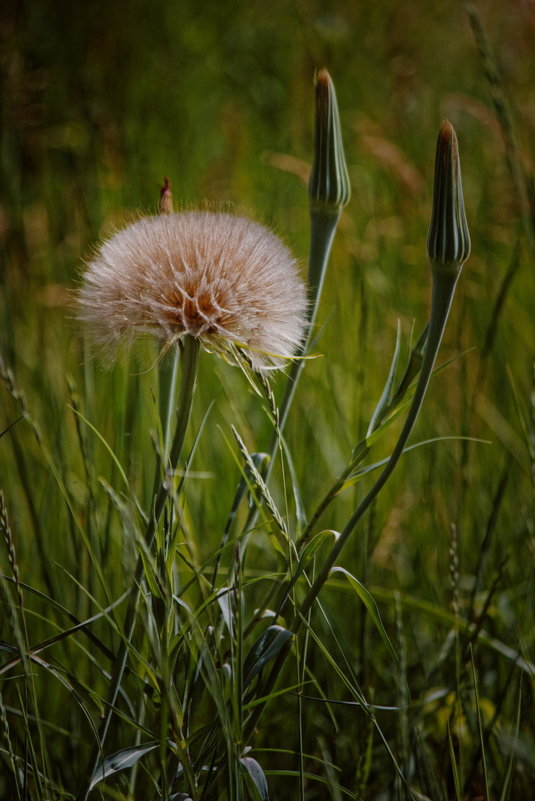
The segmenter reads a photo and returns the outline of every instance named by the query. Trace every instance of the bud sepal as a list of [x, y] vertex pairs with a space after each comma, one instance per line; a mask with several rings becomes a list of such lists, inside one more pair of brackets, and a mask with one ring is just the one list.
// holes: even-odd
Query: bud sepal
[[454, 128], [448, 120], [444, 120], [439, 131], [436, 150], [432, 216], [427, 238], [427, 251], [431, 266], [458, 271], [470, 255], [470, 238], [467, 224], [464, 204], [458, 144]]
[[344, 152], [339, 114], [334, 84], [327, 70], [322, 68], [316, 77], [315, 132], [314, 160], [308, 186], [309, 203], [311, 208], [321, 208], [326, 210], [339, 211], [347, 204], [350, 198], [350, 182]]

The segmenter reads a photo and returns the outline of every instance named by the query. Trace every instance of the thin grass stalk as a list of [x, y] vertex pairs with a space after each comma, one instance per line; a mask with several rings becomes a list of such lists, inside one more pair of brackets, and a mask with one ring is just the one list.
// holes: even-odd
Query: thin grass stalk
[[[311, 207], [310, 214], [311, 227], [309, 261], [309, 276], [308, 280], [310, 304], [308, 309], [307, 324], [305, 340], [291, 365], [287, 379], [284, 394], [278, 409], [277, 422], [268, 451], [269, 456], [266, 460], [261, 475], [266, 485], [268, 484], [274, 464], [275, 456], [280, 445], [280, 440], [296, 390], [298, 382], [306, 360], [306, 356], [311, 341], [313, 328], [320, 300], [331, 250], [342, 208], [336, 210]], [[258, 517], [258, 507], [253, 505], [246, 519], [243, 530], [246, 532], [252, 530]]]
[[519, 203], [521, 221], [528, 246], [531, 256], [535, 251], [535, 222], [533, 218], [526, 173], [521, 156], [510, 105], [507, 99], [502, 76], [498, 63], [484, 30], [478, 9], [475, 4], [468, 2], [465, 6], [469, 21], [489, 85], [494, 112], [501, 128], [505, 147], [505, 158], [516, 192]]
[[483, 776], [485, 787], [485, 795], [487, 799], [491, 799], [488, 773], [483, 722], [479, 697], [478, 683], [478, 679], [473, 650], [471, 646], [470, 651], [470, 659], [472, 671], [472, 677], [477, 723], [477, 727], [479, 738], [479, 747], [481, 752], [482, 768]]
[[496, 529], [499, 514], [511, 473], [512, 456], [508, 454], [496, 491], [494, 495], [490, 515], [488, 519], [484, 536], [479, 551], [477, 564], [474, 572], [475, 576], [469, 599], [466, 617], [468, 621], [472, 621], [475, 617], [474, 613], [477, 596], [481, 588], [481, 584], [486, 563], [490, 552], [491, 542]]
[[5, 706], [3, 700], [2, 694], [0, 691], [0, 724], [3, 739], [6, 745], [7, 753], [7, 760], [10, 767], [17, 799], [22, 799], [22, 791], [19, 773], [16, 766], [17, 757], [15, 755], [15, 751], [11, 739], [10, 729]]
[[[492, 716], [485, 726], [483, 733], [483, 743], [490, 747], [490, 740], [497, 728], [503, 712], [503, 706], [517, 669], [516, 665], [513, 661], [508, 670], [507, 677], [498, 695], [498, 701], [493, 709]], [[474, 778], [482, 757], [481, 749], [483, 744], [479, 741], [477, 749], [472, 757], [472, 764], [467, 776], [467, 786], [470, 786]], [[522, 680], [522, 675], [520, 672], [520, 683]], [[513, 756], [514, 750], [511, 751]]]
[[[136, 621], [136, 609], [140, 594], [143, 574], [143, 561], [140, 555], [136, 566], [123, 628], [123, 637], [115, 661], [106, 703], [107, 710], [100, 726], [97, 740], [94, 745], [89, 759], [87, 771], [77, 796], [78, 801], [84, 801], [88, 797], [91, 780], [98, 766], [103, 750], [126, 665], [130, 643], [132, 639]], [[181, 347], [181, 362], [182, 370], [181, 383], [176, 415], [176, 428], [171, 446], [169, 462], [173, 470], [178, 465], [190, 417], [195, 387], [200, 342], [195, 338], [186, 336]], [[144, 536], [143, 545], [150, 550], [152, 546], [157, 526], [161, 517], [170, 489], [168, 481], [164, 480], [161, 484], [154, 502], [154, 507], [148, 521]]]
[[[38, 751], [40, 756], [43, 775], [46, 779], [47, 763], [47, 753], [45, 748], [46, 738], [39, 713], [35, 680], [35, 675], [31, 668], [29, 656], [30, 649], [24, 604], [24, 599], [14, 540], [2, 491], [0, 489], [0, 528], [4, 537], [8, 553], [8, 559], [12, 574], [16, 592], [17, 603], [13, 602], [7, 586], [7, 577], [0, 577], [0, 596], [6, 615], [11, 627], [22, 667], [22, 691], [18, 691], [23, 717], [28, 718], [32, 706], [35, 711], [35, 721], [38, 734]], [[25, 798], [27, 794], [29, 762], [31, 752], [38, 785], [40, 774], [32, 739], [30, 726], [26, 725], [24, 731], [24, 764], [25, 778], [23, 784]]]

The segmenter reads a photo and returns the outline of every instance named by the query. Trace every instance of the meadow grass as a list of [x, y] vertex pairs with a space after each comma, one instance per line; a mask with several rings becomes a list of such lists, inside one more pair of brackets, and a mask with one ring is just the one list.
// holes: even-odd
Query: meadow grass
[[[428, 9], [421, 3], [334, 4], [273, 2], [267, 12], [253, 3], [158, 4], [97, 2], [82, 10], [60, 0], [3, 12], [2, 112], [0, 477], [1, 481], [0, 798], [65, 799], [85, 796], [111, 798], [274, 799], [527, 799], [535, 783], [533, 712], [533, 483], [534, 479], [532, 134], [533, 13], [520, 2], [512, 11], [493, 1], [481, 13], [446, 0]], [[89, 259], [97, 242], [140, 210], [156, 212], [159, 182], [168, 174], [179, 206], [213, 203], [254, 211], [289, 242], [306, 270], [309, 230], [306, 183], [313, 147], [313, 74], [325, 64], [336, 82], [352, 196], [339, 221], [310, 347], [271, 468], [266, 464], [287, 379], [281, 374], [265, 382], [202, 351], [185, 453], [153, 540], [145, 538], [166, 424], [161, 412], [173, 382], [174, 361], [149, 341], [108, 371], [90, 353], [71, 306], [82, 257]], [[409, 446], [389, 482], [356, 527], [321, 592], [303, 619], [295, 615], [331, 549], [395, 446], [406, 410], [367, 449], [366, 434], [399, 344], [399, 378], [428, 319], [432, 283], [424, 245], [431, 209], [434, 144], [441, 119], [447, 113], [458, 132], [473, 253], [463, 270], [434, 375]], [[296, 567], [296, 546], [314, 518], [305, 568], [284, 605], [284, 591]], [[107, 715], [114, 674], [120, 677], [103, 749], [94, 751]], [[363, 472], [343, 474], [356, 445], [365, 440]], [[139, 587], [133, 632], [125, 622], [134, 576]], [[329, 494], [340, 474], [345, 478], [341, 491]]]

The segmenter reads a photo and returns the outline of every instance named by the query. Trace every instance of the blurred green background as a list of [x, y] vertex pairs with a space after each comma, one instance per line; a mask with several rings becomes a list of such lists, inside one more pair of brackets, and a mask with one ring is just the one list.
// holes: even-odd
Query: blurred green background
[[[405, 457], [366, 527], [343, 561], [375, 591], [386, 621], [396, 629], [395, 590], [419, 601], [451, 607], [449, 547], [452, 526], [458, 534], [461, 603], [467, 604], [479, 568], [478, 592], [496, 586], [484, 626], [508, 647], [533, 660], [533, 459], [534, 445], [533, 388], [534, 325], [533, 214], [529, 205], [535, 128], [535, 7], [529, 0], [480, 2], [481, 22], [500, 67], [518, 148], [512, 155], [493, 105], [502, 90], [491, 87], [462, 2], [347, 2], [257, 2], [98, 0], [88, 3], [38, 0], [4, 4], [0, 13], [1, 58], [0, 227], [0, 355], [11, 370], [74, 501], [85, 498], [69, 382], [76, 385], [84, 413], [116, 451], [145, 501], [153, 471], [149, 430], [155, 424], [153, 352], [107, 372], [87, 354], [71, 305], [83, 261], [102, 237], [139, 211], [154, 212], [164, 175], [170, 178], [177, 207], [220, 204], [253, 213], [283, 236], [306, 268], [308, 221], [305, 185], [313, 143], [313, 80], [315, 70], [326, 65], [337, 88], [353, 196], [341, 220], [319, 316], [317, 358], [307, 366], [287, 431], [306, 508], [310, 511], [362, 434], [383, 386], [400, 321], [405, 351], [427, 319], [430, 283], [424, 246], [430, 212], [435, 139], [443, 115], [453, 121], [459, 140], [473, 255], [464, 268], [440, 360], [459, 357], [435, 378], [412, 441], [458, 435], [481, 438], [492, 444], [441, 442]], [[81, 581], [91, 581], [60, 494], [29, 423], [22, 419], [0, 438], [0, 476], [15, 534], [23, 580], [59, 592], [63, 565]], [[217, 543], [238, 475], [224, 440], [235, 421], [252, 451], [267, 448], [270, 427], [241, 373], [203, 354], [196, 417], [198, 424], [212, 399], [216, 401], [194, 468], [220, 473], [191, 487], [191, 506], [206, 537], [196, 545], [206, 556]], [[407, 607], [408, 670], [416, 696], [426, 685], [427, 659], [441, 647], [434, 621]], [[511, 662], [490, 650], [481, 655], [482, 690], [510, 723], [515, 717], [518, 682], [506, 683]], [[362, 677], [388, 703], [389, 670], [358, 650], [350, 656]], [[347, 618], [341, 592], [327, 594], [344, 640], [364, 643], [363, 622]], [[523, 697], [524, 775], [533, 771], [532, 695], [526, 680]], [[344, 495], [323, 520], [325, 528], [341, 528], [354, 504], [359, 488]], [[11, 394], [1, 386], [0, 432], [21, 413]], [[94, 442], [101, 475], [112, 481], [112, 463]], [[267, 544], [259, 543], [257, 561], [269, 559]], [[47, 632], [46, 622], [36, 622], [36, 636]], [[76, 603], [65, 589], [64, 605]]]

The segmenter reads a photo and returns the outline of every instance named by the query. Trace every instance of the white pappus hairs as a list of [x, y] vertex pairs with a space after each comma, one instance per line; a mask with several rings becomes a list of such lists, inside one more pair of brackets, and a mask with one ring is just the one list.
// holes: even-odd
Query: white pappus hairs
[[130, 345], [141, 333], [154, 333], [166, 347], [188, 334], [197, 337], [208, 350], [214, 350], [233, 360], [237, 348], [244, 348], [255, 370], [280, 365], [294, 354], [304, 336], [307, 301], [305, 286], [298, 272], [296, 260], [276, 235], [256, 221], [226, 213], [203, 211], [186, 211], [143, 218], [116, 233], [101, 246], [95, 258], [88, 264], [77, 298], [77, 316], [85, 322], [91, 339], [109, 358], [115, 356], [120, 345]]

